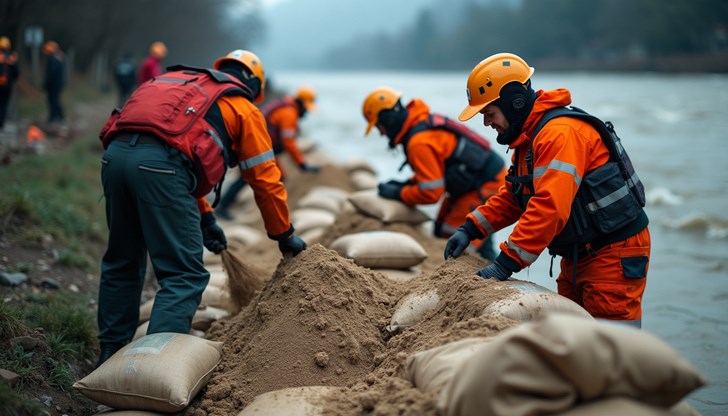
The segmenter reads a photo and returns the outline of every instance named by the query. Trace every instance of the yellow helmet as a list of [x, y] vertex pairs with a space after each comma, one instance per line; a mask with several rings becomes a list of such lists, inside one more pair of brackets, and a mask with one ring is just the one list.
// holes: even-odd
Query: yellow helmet
[[377, 123], [380, 112], [384, 110], [393, 109], [401, 97], [401, 93], [394, 90], [388, 87], [379, 87], [371, 92], [366, 98], [363, 103], [363, 114], [368, 123], [365, 133], [365, 136], [369, 134], [371, 130]]
[[155, 41], [157, 42], [152, 43], [149, 50], [149, 54], [154, 57], [161, 59], [165, 58], [167, 54], [167, 50], [166, 46], [163, 42], [159, 41]]
[[0, 39], [0, 50], [10, 50], [11, 48], [11, 43], [10, 39], [6, 36], [1, 36]]
[[316, 99], [316, 94], [314, 90], [310, 87], [306, 86], [301, 86], [297, 91], [295, 95], [295, 99], [300, 100], [303, 104], [307, 111], [316, 111], [316, 107], [314, 103]]
[[253, 75], [259, 79], [261, 83], [260, 92], [258, 96], [255, 100], [256, 104], [262, 102], [264, 98], [265, 82], [265, 75], [262, 63], [258, 57], [253, 53], [246, 50], [238, 49], [228, 53], [227, 55], [218, 59], [214, 64], [214, 69], [219, 69], [221, 64], [226, 61], [232, 61], [242, 63], [245, 67], [251, 71]]
[[478, 113], [486, 106], [499, 98], [502, 87], [511, 82], [517, 81], [523, 84], [529, 80], [535, 70], [517, 55], [509, 53], [498, 53], [483, 60], [474, 67], [469, 76], [467, 83], [468, 106], [459, 115], [459, 121], [467, 121]]

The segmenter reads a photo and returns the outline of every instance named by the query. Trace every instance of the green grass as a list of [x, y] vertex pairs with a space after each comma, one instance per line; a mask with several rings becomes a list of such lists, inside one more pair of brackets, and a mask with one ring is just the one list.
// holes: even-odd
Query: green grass
[[43, 415], [47, 414], [47, 408], [42, 404], [36, 400], [31, 399], [22, 394], [17, 393], [14, 389], [4, 382], [0, 380], [0, 414], [6, 416], [30, 416]]
[[18, 375], [15, 388], [20, 389], [26, 386], [31, 385], [36, 383], [36, 379], [35, 374], [39, 373], [37, 368], [33, 363], [33, 356], [34, 352], [27, 352], [20, 346], [16, 346], [15, 348], [0, 352], [0, 367], [10, 370]]
[[28, 334], [28, 327], [23, 323], [24, 316], [21, 310], [9, 304], [0, 301], [0, 339], [9, 339]]

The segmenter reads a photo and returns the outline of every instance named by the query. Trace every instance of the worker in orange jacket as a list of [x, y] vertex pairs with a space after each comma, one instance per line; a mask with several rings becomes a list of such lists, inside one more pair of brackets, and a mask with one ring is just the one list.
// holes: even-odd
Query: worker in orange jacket
[[[378, 194], [384, 198], [398, 200], [410, 206], [421, 204], [434, 204], [444, 197], [435, 222], [434, 233], [436, 237], [446, 238], [452, 235], [468, 213], [497, 193], [504, 182], [506, 171], [504, 160], [491, 150], [489, 142], [460, 123], [438, 114], [433, 113], [422, 99], [413, 99], [404, 107], [401, 101], [401, 93], [388, 87], [381, 87], [372, 91], [365, 99], [363, 105], [363, 114], [368, 124], [365, 135], [369, 134], [374, 126], [389, 139], [390, 149], [401, 145], [406, 156], [405, 163], [410, 165], [414, 173], [410, 180], [403, 182], [392, 180], [378, 184]], [[496, 256], [489, 235], [485, 239], [472, 242], [473, 248], [483, 257], [492, 261]]]
[[[209, 189], [199, 189], [200, 178], [214, 177], [209, 171], [195, 169], [187, 149], [178, 143], [189, 143], [214, 149], [198, 155], [213, 166], [223, 166], [238, 166], [242, 176], [252, 189], [269, 238], [276, 240], [282, 253], [296, 255], [306, 249], [306, 243], [295, 235], [289, 216], [287, 197], [274, 156], [262, 113], [253, 103], [262, 101], [265, 82], [263, 65], [254, 53], [237, 49], [216, 61], [212, 69], [179, 66], [136, 89], [121, 112], [114, 112], [100, 134], [106, 150], [102, 158], [102, 178], [109, 231], [108, 247], [102, 259], [98, 309], [100, 350], [99, 366], [132, 338], [138, 324], [140, 297], [143, 285], [148, 251], [160, 288], [156, 295], [147, 333], [169, 332], [188, 333], [203, 292], [209, 280], [209, 274], [203, 263], [203, 246], [217, 254], [227, 247], [226, 237], [204, 195]], [[175, 106], [185, 109], [165, 118], [158, 115]], [[204, 134], [186, 134], [196, 127], [190, 123], [198, 123]], [[162, 122], [165, 129], [148, 129]]]
[[18, 61], [17, 53], [11, 50], [11, 40], [6, 36], [0, 36], [0, 131], [4, 129], [4, 124], [15, 84], [19, 76]]
[[[286, 96], [272, 101], [265, 105], [261, 110], [266, 120], [267, 127], [272, 144], [277, 163], [282, 175], [282, 180], [286, 179], [286, 172], [279, 156], [286, 151], [295, 164], [304, 172], [316, 174], [320, 172], [320, 167], [307, 163], [304, 156], [297, 143], [300, 130], [299, 122], [307, 113], [316, 111], [316, 94], [312, 87], [301, 86], [293, 96]], [[215, 212], [220, 217], [227, 220], [234, 219], [229, 209], [233, 204], [238, 194], [246, 185], [245, 180], [241, 177], [231, 184], [225, 191]]]
[[460, 255], [471, 239], [486, 236], [517, 222], [507, 241], [500, 244], [500, 253], [493, 263], [481, 269], [477, 274], [482, 277], [503, 280], [533, 263], [544, 250], [562, 257], [560, 274], [557, 279], [558, 293], [582, 305], [593, 317], [623, 322], [640, 327], [642, 315], [641, 303], [646, 283], [651, 244], [647, 216], [644, 211], [644, 188], [633, 170], [623, 177], [616, 165], [625, 154], [612, 154], [604, 137], [585, 119], [566, 116], [550, 119], [540, 126], [549, 111], [561, 110], [572, 103], [570, 92], [565, 89], [533, 91], [530, 79], [534, 71], [524, 60], [514, 54], [504, 53], [485, 58], [471, 72], [467, 83], [468, 105], [461, 113], [459, 120], [467, 120], [479, 113], [483, 115], [483, 122], [498, 132], [497, 141], [514, 151], [506, 185], [494, 196], [467, 216], [467, 220], [449, 240], [445, 250], [445, 258]]

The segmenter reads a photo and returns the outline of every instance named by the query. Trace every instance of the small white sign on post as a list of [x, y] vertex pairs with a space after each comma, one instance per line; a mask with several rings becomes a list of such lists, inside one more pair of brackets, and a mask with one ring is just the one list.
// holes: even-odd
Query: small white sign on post
[[43, 42], [44, 33], [43, 32], [43, 28], [39, 26], [28, 26], [25, 30], [25, 44], [28, 46], [40, 46]]

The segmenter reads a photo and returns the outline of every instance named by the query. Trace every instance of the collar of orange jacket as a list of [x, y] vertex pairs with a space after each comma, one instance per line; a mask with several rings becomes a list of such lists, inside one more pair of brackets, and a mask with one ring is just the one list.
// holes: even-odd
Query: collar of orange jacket
[[399, 133], [393, 142], [395, 145], [399, 144], [410, 128], [419, 123], [427, 120], [430, 112], [430, 109], [423, 100], [415, 98], [408, 103], [406, 107], [408, 112], [408, 115]]
[[553, 108], [566, 106], [571, 104], [571, 95], [569, 90], [563, 88], [548, 91], [542, 90], [536, 91], [537, 98], [520, 134], [508, 147], [515, 148], [527, 141], [531, 141], [531, 135], [533, 131], [545, 112]]

